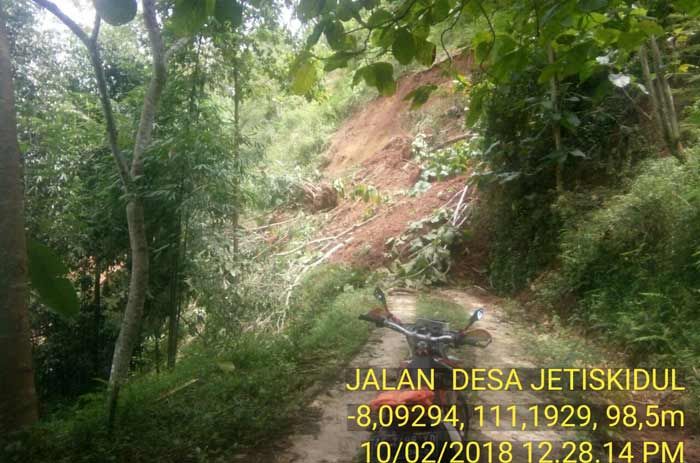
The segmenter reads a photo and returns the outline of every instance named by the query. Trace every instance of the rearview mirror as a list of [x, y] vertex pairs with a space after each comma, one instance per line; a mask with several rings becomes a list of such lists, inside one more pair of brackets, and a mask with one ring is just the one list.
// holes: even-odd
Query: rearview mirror
[[374, 291], [374, 297], [381, 303], [383, 307], [387, 307], [386, 297], [383, 291], [378, 287], [376, 287]]
[[485, 313], [483, 308], [477, 308], [472, 314], [469, 320], [468, 324], [465, 328], [465, 330], [470, 327], [476, 322], [482, 319]]

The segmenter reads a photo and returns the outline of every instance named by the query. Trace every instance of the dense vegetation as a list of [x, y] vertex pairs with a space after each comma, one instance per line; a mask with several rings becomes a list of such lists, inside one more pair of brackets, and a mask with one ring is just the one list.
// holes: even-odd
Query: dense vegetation
[[[700, 9], [693, 0], [632, 2], [620, 0], [402, 0], [302, 0], [290, 8], [286, 2], [247, 0], [157, 0], [96, 2], [97, 12], [42, 0], [0, 1], [2, 109], [1, 193], [0, 257], [5, 261], [0, 288], [0, 374], [14, 380], [0, 386], [0, 460], [5, 461], [229, 461], [231, 455], [286, 432], [318, 383], [332, 378], [367, 338], [368, 328], [355, 317], [372, 303], [370, 287], [382, 277], [396, 284], [443, 284], [475, 248], [486, 248], [485, 280], [496, 293], [520, 297], [527, 309], [552, 314], [621, 352], [632, 365], [683, 367], [697, 399], [700, 334], [700, 149]], [[399, 75], [438, 64], [453, 83], [455, 104], [469, 101], [463, 123], [471, 137], [448, 147], [432, 146], [430, 137], [416, 136], [411, 147], [422, 172], [407, 195], [420, 196], [435, 182], [468, 172], [470, 184], [479, 189], [478, 209], [463, 220], [444, 209], [412, 221], [406, 232], [387, 241], [390, 275], [323, 263], [333, 248], [300, 253], [319, 231], [322, 215], [303, 212], [307, 185], [321, 182], [324, 150], [338, 124], [373, 95], [394, 95]], [[461, 321], [454, 306], [421, 297], [418, 310]], [[426, 103], [439, 88], [427, 83], [405, 96], [414, 109]], [[348, 196], [359, 201], [384, 201], [375, 187], [361, 184]], [[469, 61], [469, 72], [459, 72], [451, 61], [458, 56]], [[29, 359], [33, 370], [15, 359]]]

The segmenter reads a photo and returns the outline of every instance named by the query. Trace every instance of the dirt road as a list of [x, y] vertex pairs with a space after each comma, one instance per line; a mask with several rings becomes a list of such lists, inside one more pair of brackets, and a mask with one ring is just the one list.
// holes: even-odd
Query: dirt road
[[[288, 440], [290, 447], [277, 454], [276, 463], [346, 463], [353, 459], [362, 442], [367, 440], [368, 433], [348, 430], [347, 420], [349, 404], [368, 403], [377, 392], [351, 392], [346, 390], [346, 385], [341, 378], [337, 383], [332, 385], [312, 402], [311, 408], [318, 412], [318, 421], [312, 426], [305, 424], [306, 429], [297, 430]], [[394, 368], [408, 355], [408, 348], [403, 336], [393, 331], [377, 329], [372, 333], [366, 345], [350, 364], [348, 368]], [[389, 295], [388, 300], [389, 309], [401, 319], [410, 322], [415, 318], [415, 297], [407, 295]]]
[[[305, 424], [305, 429], [298, 429], [288, 440], [288, 447], [277, 455], [276, 463], [347, 463], [351, 462], [362, 442], [367, 440], [368, 433], [348, 430], [347, 421], [348, 404], [368, 403], [377, 392], [351, 392], [345, 390], [345, 383], [341, 378], [310, 405], [319, 414], [315, 425]], [[470, 354], [470, 349], [462, 352], [473, 358], [466, 359], [470, 366], [487, 368], [494, 367], [511, 367], [526, 368], [535, 366], [519, 353], [525, 351], [518, 343], [518, 337], [513, 335], [516, 327], [507, 320], [502, 311], [490, 298], [476, 291], [465, 291], [449, 290], [441, 293], [442, 297], [451, 299], [463, 306], [465, 311], [471, 312], [474, 307], [486, 307], [486, 315], [479, 325], [492, 333], [494, 341], [488, 348], [478, 351], [478, 355]], [[395, 368], [409, 353], [403, 336], [388, 330], [375, 330], [366, 346], [350, 364], [349, 368]], [[472, 433], [470, 438], [489, 441], [512, 440], [554, 441], [570, 440], [576, 437], [568, 433], [553, 431], [529, 431], [497, 430], [488, 421], [483, 428]], [[477, 403], [498, 404], [532, 404], [545, 402], [548, 397], [525, 392], [521, 393], [505, 392], [485, 392], [476, 397]], [[388, 297], [389, 309], [403, 320], [410, 321], [415, 317], [416, 301], [413, 295], [395, 294]]]
[[[349, 430], [347, 424], [348, 404], [368, 403], [377, 392], [350, 392], [345, 390], [344, 377], [339, 379], [310, 405], [317, 418], [308, 420], [287, 439], [272, 461], [279, 463], [351, 463], [356, 456], [361, 443], [368, 440], [368, 433]], [[485, 349], [465, 348], [454, 353], [469, 367], [484, 368], [530, 368], [541, 367], [528, 358], [524, 332], [528, 327], [507, 317], [498, 300], [477, 288], [465, 290], [444, 290], [437, 293], [439, 297], [457, 302], [470, 314], [475, 307], [485, 307], [486, 315], [479, 323], [479, 327], [487, 330], [493, 335], [493, 342]], [[521, 419], [516, 429], [505, 425], [495, 426], [493, 415], [487, 417], [480, 427], [473, 414], [469, 439], [494, 442], [513, 441], [513, 462], [519, 462], [542, 456], [544, 449], [535, 447], [529, 459], [522, 442], [543, 442], [584, 441], [592, 438], [588, 433], [561, 429], [533, 430], [535, 423]], [[404, 337], [390, 330], [378, 329], [373, 332], [368, 343], [350, 364], [348, 368], [395, 368], [409, 353]], [[522, 411], [535, 404], [564, 403], [579, 403], [580, 397], [554, 395], [550, 392], [513, 391], [503, 392], [471, 392], [469, 402], [474, 404], [510, 406], [515, 405]], [[403, 320], [410, 321], [416, 317], [416, 299], [413, 295], [395, 294], [388, 297], [389, 309]], [[665, 435], [665, 440], [684, 439], [686, 444], [686, 461], [700, 461], [695, 459], [698, 454], [698, 442], [695, 436], [680, 436], [676, 433]], [[630, 435], [626, 439], [637, 441], [647, 440], [647, 436]], [[518, 414], [527, 418], [527, 413]], [[556, 457], [553, 452], [549, 457]]]

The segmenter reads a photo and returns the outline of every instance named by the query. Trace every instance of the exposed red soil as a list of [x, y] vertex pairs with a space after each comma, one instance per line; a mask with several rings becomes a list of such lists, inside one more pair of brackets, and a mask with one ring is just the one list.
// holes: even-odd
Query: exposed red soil
[[[438, 143], [465, 132], [460, 97], [452, 92], [452, 78], [445, 63], [441, 63], [428, 70], [404, 76], [397, 81], [397, 92], [391, 97], [377, 97], [347, 120], [335, 134], [325, 155], [326, 159], [325, 175], [330, 178], [343, 177], [346, 191], [352, 191], [355, 185], [362, 184], [376, 188], [382, 196], [389, 199], [378, 204], [356, 199], [341, 200], [333, 213], [328, 225], [321, 231], [320, 236], [336, 235], [372, 217], [376, 217], [352, 233], [352, 239], [334, 254], [330, 260], [375, 268], [382, 266], [388, 259], [385, 243], [390, 238], [402, 234], [410, 223], [430, 215], [445, 204], [453, 195], [464, 187], [467, 177], [463, 175], [432, 184], [428, 191], [414, 197], [407, 194], [420, 178], [421, 166], [412, 159], [411, 144], [416, 133], [420, 131], [431, 135]], [[424, 106], [411, 112], [409, 101], [404, 101], [405, 96], [416, 88], [427, 84], [436, 84], [438, 88]], [[462, 73], [468, 72], [472, 61], [468, 55], [461, 55], [454, 60], [450, 69]], [[418, 127], [417, 120], [426, 119], [432, 122], [428, 127]]]
[[[380, 152], [396, 138], [412, 140], [415, 130], [414, 120], [422, 114], [439, 111], [441, 107], [447, 108], [455, 103], [455, 98], [451, 93], [451, 79], [445, 63], [441, 63], [425, 71], [406, 75], [398, 79], [396, 93], [389, 97], [377, 97], [347, 120], [334, 135], [326, 154], [328, 161], [325, 171], [330, 177], [336, 177], [344, 173]], [[404, 100], [407, 94], [416, 88], [428, 84], [434, 84], [440, 87], [423, 107], [415, 111], [410, 111], [410, 102]], [[468, 55], [461, 55], [454, 59], [451, 69], [464, 73], [468, 71], [472, 61]], [[451, 129], [455, 132], [459, 132], [461, 119]]]
[[406, 230], [410, 223], [430, 215], [445, 204], [450, 198], [464, 187], [466, 176], [459, 176], [448, 180], [434, 183], [428, 191], [417, 197], [402, 195], [394, 197], [393, 201], [382, 205], [373, 205], [360, 200], [342, 202], [334, 219], [322, 232], [322, 236], [332, 236], [368, 219], [372, 211], [376, 215], [375, 219], [359, 228], [352, 235], [352, 240], [331, 257], [332, 262], [347, 262], [371, 268], [379, 267], [388, 262], [386, 243], [388, 238], [398, 236]]

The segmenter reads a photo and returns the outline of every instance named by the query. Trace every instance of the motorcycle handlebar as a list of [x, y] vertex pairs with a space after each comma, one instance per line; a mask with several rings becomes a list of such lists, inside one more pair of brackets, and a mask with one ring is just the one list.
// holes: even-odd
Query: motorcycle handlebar
[[453, 342], [457, 340], [456, 336], [451, 334], [447, 335], [437, 336], [433, 336], [429, 334], [421, 334], [414, 331], [410, 330], [399, 324], [388, 320], [384, 320], [383, 325], [384, 326], [405, 335], [407, 337], [412, 338], [417, 340], [421, 340], [433, 342]]
[[361, 320], [375, 323], [379, 327], [386, 327], [400, 333], [409, 338], [432, 342], [452, 342], [456, 345], [461, 345], [465, 344], [478, 347], [485, 347], [483, 341], [477, 340], [472, 340], [466, 335], [466, 331], [477, 319], [472, 320], [466, 328], [456, 333], [438, 336], [433, 336], [429, 334], [421, 334], [407, 328], [400, 324], [385, 317], [372, 317], [367, 314], [363, 314], [358, 317]]

